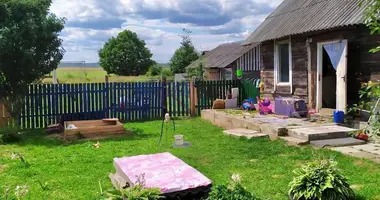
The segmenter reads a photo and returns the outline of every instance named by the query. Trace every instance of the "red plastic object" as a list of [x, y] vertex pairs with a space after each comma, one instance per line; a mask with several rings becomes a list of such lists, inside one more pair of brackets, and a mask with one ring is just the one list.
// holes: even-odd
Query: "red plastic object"
[[359, 133], [356, 137], [356, 138], [361, 140], [368, 141], [369, 137], [368, 135], [363, 133]]

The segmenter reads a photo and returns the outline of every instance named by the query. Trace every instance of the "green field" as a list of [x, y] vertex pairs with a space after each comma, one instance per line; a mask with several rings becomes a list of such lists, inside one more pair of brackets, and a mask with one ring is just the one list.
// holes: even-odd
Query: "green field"
[[[108, 174], [115, 171], [112, 162], [115, 157], [129, 156], [165, 152], [170, 152], [198, 170], [212, 180], [216, 184], [226, 183], [234, 173], [241, 174], [242, 183], [248, 190], [265, 199], [280, 200], [287, 199], [288, 185], [293, 177], [293, 170], [314, 159], [324, 159], [335, 158], [343, 175], [347, 177], [358, 198], [372, 200], [380, 199], [380, 165], [364, 159], [359, 159], [345, 156], [339, 153], [324, 149], [320, 150], [309, 147], [289, 147], [282, 141], [271, 141], [267, 139], [238, 139], [223, 135], [222, 129], [198, 118], [176, 121], [177, 128], [175, 132], [170, 127], [168, 135], [163, 137], [161, 145], [157, 146], [162, 121], [155, 121], [125, 124], [125, 128], [137, 131], [135, 135], [109, 139], [100, 141], [100, 148], [93, 148], [94, 141], [77, 142], [69, 144], [55, 139], [46, 138], [43, 130], [38, 130], [26, 133], [22, 142], [8, 145], [0, 145], [0, 200], [6, 186], [14, 188], [18, 185], [28, 185], [29, 193], [26, 199], [86, 199], [105, 199], [100, 195], [99, 182], [104, 190], [112, 187]], [[174, 134], [184, 134], [185, 140], [192, 143], [191, 148], [175, 149], [171, 146]], [[22, 154], [31, 167], [26, 168], [21, 161], [10, 158], [15, 151]]]
[[[99, 68], [89, 67], [63, 67], [57, 69], [57, 75], [59, 83], [92, 83], [105, 82], [105, 77], [107, 74], [102, 68], [98, 67]], [[143, 76], [123, 76], [111, 75], [109, 79], [111, 83], [112, 82], [136, 82], [141, 81], [156, 80], [161, 77], [152, 77], [141, 75]], [[52, 78], [46, 78], [42, 81], [45, 83], [52, 83]]]
[[[101, 68], [86, 68], [70, 67], [67, 67], [63, 68], [58, 68], [57, 71], [57, 75], [59, 83], [94, 83], [105, 82], [105, 76], [108, 74]], [[129, 82], [144, 81], [152, 79], [150, 78], [152, 77], [142, 76], [125, 76], [127, 77], [121, 76], [111, 75], [109, 79], [112, 82]], [[44, 79], [43, 83], [52, 83], [52, 78], [50, 78]]]

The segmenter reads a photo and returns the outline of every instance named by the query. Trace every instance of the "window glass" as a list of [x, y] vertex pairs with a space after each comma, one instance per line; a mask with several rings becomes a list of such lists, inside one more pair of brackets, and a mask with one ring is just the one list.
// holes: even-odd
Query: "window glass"
[[278, 52], [279, 64], [278, 68], [279, 74], [279, 82], [286, 83], [290, 82], [289, 81], [289, 44], [279, 44], [278, 47]]

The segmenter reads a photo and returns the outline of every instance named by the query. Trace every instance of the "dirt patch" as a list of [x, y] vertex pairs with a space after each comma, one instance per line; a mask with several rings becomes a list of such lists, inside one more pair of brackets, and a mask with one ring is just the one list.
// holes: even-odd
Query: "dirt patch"
[[2, 165], [0, 165], [0, 173], [3, 173], [8, 167], [8, 165], [4, 164]]
[[366, 166], [366, 163], [361, 160], [356, 160], [356, 162], [355, 160], [353, 164], [356, 166], [362, 167]]
[[280, 179], [284, 178], [284, 175], [280, 175], [276, 174], [271, 176], [273, 177], [271, 178]]
[[355, 184], [350, 186], [353, 190], [359, 190], [365, 186], [359, 184]]
[[289, 157], [293, 156], [293, 154], [279, 154], [280, 157]]
[[295, 166], [300, 167], [306, 164], [306, 162], [304, 161], [296, 161]]

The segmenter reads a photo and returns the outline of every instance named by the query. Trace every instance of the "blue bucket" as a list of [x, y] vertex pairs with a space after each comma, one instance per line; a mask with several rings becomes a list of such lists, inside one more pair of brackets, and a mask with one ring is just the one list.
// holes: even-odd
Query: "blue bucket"
[[344, 123], [344, 117], [345, 115], [343, 111], [335, 110], [337, 111], [334, 111], [333, 115], [333, 119], [334, 123]]

